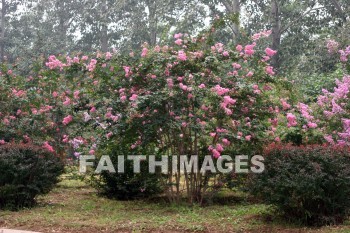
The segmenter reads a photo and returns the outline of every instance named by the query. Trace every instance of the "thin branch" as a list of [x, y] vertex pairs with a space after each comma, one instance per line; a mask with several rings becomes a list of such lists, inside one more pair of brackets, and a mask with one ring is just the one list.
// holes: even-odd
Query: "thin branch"
[[313, 8], [310, 9], [306, 11], [299, 17], [295, 20], [291, 22], [282, 29], [280, 31], [281, 34], [287, 30], [293, 25], [303, 18], [305, 16], [311, 12], [315, 10], [317, 10], [325, 8], [324, 5], [323, 7]]
[[344, 13], [340, 5], [339, 6], [339, 2], [336, 0], [331, 0], [334, 4], [336, 8], [339, 12], [343, 14]]

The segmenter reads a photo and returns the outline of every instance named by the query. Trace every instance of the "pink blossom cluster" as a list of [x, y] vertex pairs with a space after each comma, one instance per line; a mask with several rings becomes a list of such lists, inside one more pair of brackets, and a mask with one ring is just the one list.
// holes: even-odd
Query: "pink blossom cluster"
[[291, 113], [287, 113], [287, 122], [288, 120], [287, 125], [288, 127], [292, 127], [298, 125], [297, 120], [296, 122], [296, 117], [295, 115]]
[[89, 64], [87, 66], [88, 71], [93, 72], [94, 71], [96, 67], [97, 61], [96, 59], [91, 59]]
[[266, 30], [261, 32], [260, 32], [253, 35], [252, 38], [253, 41], [256, 41], [262, 38], [265, 38], [270, 36], [272, 32], [272, 30]]
[[314, 116], [313, 116], [309, 114], [313, 111], [309, 108], [309, 106], [303, 103], [299, 103], [298, 106], [298, 108], [302, 116], [307, 120], [307, 124], [303, 126], [305, 127], [303, 128], [317, 128], [318, 125], [314, 122]]
[[348, 58], [350, 54], [350, 46], [349, 46], [343, 50], [339, 50], [340, 56], [340, 60], [343, 62], [347, 62], [348, 60]]
[[328, 48], [328, 53], [333, 54], [331, 53], [336, 53], [338, 49], [339, 45], [339, 43], [337, 41], [329, 39], [330, 40], [325, 41], [327, 42], [326, 44], [327, 50]]
[[183, 50], [179, 50], [181, 51], [178, 51], [178, 57], [177, 55], [178, 60], [182, 61], [186, 61], [187, 60], [187, 56], [185, 52]]
[[336, 80], [336, 86], [333, 92], [325, 90], [323, 90], [323, 94], [318, 97], [317, 103], [323, 112], [323, 114], [326, 118], [328, 123], [329, 120], [343, 122], [342, 126], [336, 129], [332, 128], [328, 128], [325, 124], [324, 128], [328, 129], [329, 134], [326, 134], [324, 137], [327, 142], [332, 144], [345, 145], [350, 145], [350, 131], [349, 129], [350, 121], [347, 116], [349, 111], [348, 106], [350, 94], [350, 76], [345, 75], [342, 80]]
[[213, 88], [213, 92], [214, 90], [219, 96], [220, 94], [220, 96], [225, 94], [231, 91], [230, 90], [230, 89], [219, 86], [221, 85], [217, 85]]
[[50, 55], [47, 63], [46, 61], [46, 66], [50, 68], [51, 69], [60, 68], [61, 70], [64, 64], [61, 61], [56, 58], [56, 56], [52, 55], [51, 56]]

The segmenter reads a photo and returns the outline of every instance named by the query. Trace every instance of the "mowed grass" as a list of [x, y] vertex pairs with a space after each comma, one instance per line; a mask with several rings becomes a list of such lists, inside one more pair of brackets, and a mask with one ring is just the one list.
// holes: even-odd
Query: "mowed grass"
[[111, 200], [97, 195], [96, 191], [84, 183], [76, 180], [70, 180], [64, 179], [49, 195], [39, 198], [37, 207], [16, 212], [0, 211], [0, 228], [9, 228], [47, 232], [78, 233], [83, 232], [270, 232], [350, 232], [350, 223], [340, 226], [317, 228], [307, 228], [288, 224], [273, 217], [268, 206], [261, 204], [252, 204], [243, 198], [229, 198], [222, 204], [215, 203], [206, 207], [168, 204], [161, 200], [143, 200], [125, 201]]

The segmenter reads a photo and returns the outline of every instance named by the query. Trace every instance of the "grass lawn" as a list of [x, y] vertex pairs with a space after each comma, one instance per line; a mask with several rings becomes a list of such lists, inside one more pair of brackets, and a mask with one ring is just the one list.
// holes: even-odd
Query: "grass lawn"
[[84, 183], [74, 180], [63, 180], [51, 193], [39, 199], [39, 204], [36, 208], [22, 210], [17, 212], [0, 211], [0, 228], [9, 228], [47, 232], [78, 233], [93, 232], [260, 232], [350, 232], [350, 222], [342, 226], [317, 228], [306, 228], [288, 224], [278, 220], [273, 220], [266, 205], [260, 204], [251, 204], [244, 200], [231, 201], [230, 204], [214, 204], [208, 207], [194, 207], [170, 205], [160, 201], [116, 201], [97, 196], [96, 191]]

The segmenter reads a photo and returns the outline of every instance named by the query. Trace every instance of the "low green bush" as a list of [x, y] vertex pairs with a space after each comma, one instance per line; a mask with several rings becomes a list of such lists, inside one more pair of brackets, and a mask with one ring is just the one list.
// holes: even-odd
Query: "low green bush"
[[[133, 160], [128, 160], [125, 156], [124, 163], [124, 173], [112, 173], [108, 171], [102, 171], [101, 174], [92, 174], [91, 179], [92, 185], [97, 189], [99, 193], [109, 198], [113, 198], [121, 200], [125, 200], [139, 198], [146, 198], [163, 192], [165, 188], [161, 185], [160, 178], [161, 174], [149, 174], [148, 161], [141, 161], [140, 166], [140, 173], [134, 173], [133, 168]], [[118, 165], [118, 155], [128, 155], [127, 150], [124, 146], [113, 144], [107, 145], [101, 150], [105, 150], [114, 165]], [[95, 170], [98, 163], [98, 158], [95, 163]]]
[[253, 174], [250, 178], [248, 184], [248, 190], [254, 195], [258, 196], [265, 202], [275, 206], [290, 220], [296, 220], [304, 224], [311, 225], [316, 225], [337, 224], [343, 222], [349, 213], [350, 207], [350, 153], [349, 149], [345, 148], [327, 146], [308, 146], [302, 147], [287, 145], [281, 145], [277, 146], [271, 146], [265, 150], [264, 157], [265, 171], [261, 174]]
[[40, 147], [26, 144], [8, 144], [0, 146], [0, 208], [15, 210], [24, 207], [29, 207], [35, 205], [35, 199], [38, 195], [48, 193], [58, 181], [59, 176], [63, 173], [64, 168], [63, 161], [54, 154]]

